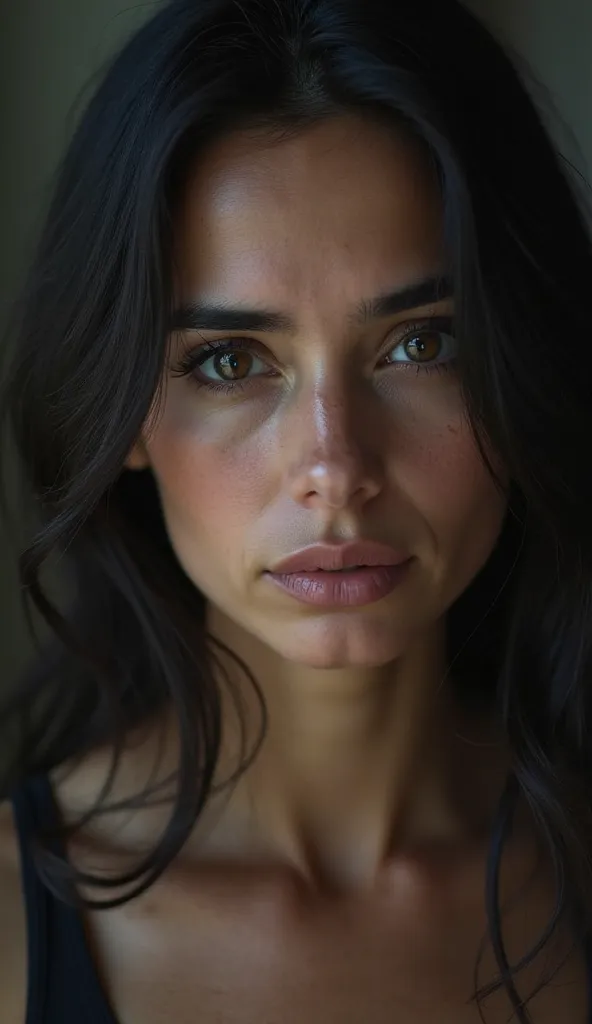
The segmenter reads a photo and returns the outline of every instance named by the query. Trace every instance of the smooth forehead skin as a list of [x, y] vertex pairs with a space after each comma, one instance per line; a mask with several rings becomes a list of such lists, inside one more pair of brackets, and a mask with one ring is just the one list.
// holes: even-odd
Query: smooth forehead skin
[[[484, 467], [466, 419], [456, 372], [428, 374], [397, 368], [374, 372], [393, 335], [405, 323], [452, 312], [453, 300], [361, 325], [352, 323], [351, 312], [361, 301], [447, 271], [443, 261], [440, 201], [432, 169], [416, 144], [375, 125], [349, 117], [326, 122], [273, 146], [245, 133], [229, 137], [210, 149], [191, 178], [178, 213], [175, 260], [179, 302], [210, 301], [286, 312], [296, 323], [296, 331], [245, 335], [278, 372], [276, 378], [259, 378], [232, 395], [213, 393], [172, 372], [183, 350], [227, 335], [191, 332], [171, 335], [171, 371], [159, 420], [135, 466], [145, 458], [154, 472], [171, 541], [184, 570], [216, 608], [283, 657], [321, 668], [384, 664], [399, 656], [415, 638], [433, 627], [486, 561], [500, 530], [505, 504]], [[318, 541], [361, 538], [383, 542], [416, 556], [413, 575], [389, 597], [357, 610], [312, 609], [277, 591], [262, 574], [278, 559]]]
[[295, 310], [304, 328], [341, 329], [344, 309], [357, 299], [420, 278], [428, 266], [441, 267], [440, 202], [433, 175], [418, 144], [384, 128], [346, 117], [323, 123], [275, 145], [246, 132], [221, 141], [204, 159], [188, 190], [179, 221], [178, 252], [182, 294], [192, 296], [198, 284], [200, 294], [229, 296], [250, 305], [256, 298], [263, 306]]

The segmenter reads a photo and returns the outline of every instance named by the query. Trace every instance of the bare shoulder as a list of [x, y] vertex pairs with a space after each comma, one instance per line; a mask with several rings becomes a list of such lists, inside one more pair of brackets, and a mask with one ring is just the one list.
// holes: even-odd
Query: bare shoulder
[[26, 946], [26, 919], [21, 884], [20, 860], [14, 820], [11, 805], [6, 802], [0, 804], [0, 985], [3, 1024], [24, 1024], [26, 1013], [27, 957]]

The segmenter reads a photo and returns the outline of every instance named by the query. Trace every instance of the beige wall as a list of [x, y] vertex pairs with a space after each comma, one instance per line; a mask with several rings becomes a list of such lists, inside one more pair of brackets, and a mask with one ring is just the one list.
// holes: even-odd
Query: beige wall
[[[50, 174], [67, 137], [82, 86], [118, 42], [137, 23], [153, 9], [152, 3], [131, 4], [129, 0], [0, 0], [0, 125], [3, 157], [0, 168], [0, 321], [5, 313], [7, 301], [15, 288], [46, 197]], [[526, 58], [550, 93], [565, 125], [552, 121], [563, 149], [580, 170], [592, 177], [592, 0], [470, 0], [470, 5]], [[28, 649], [16, 595], [14, 553], [0, 535], [0, 683], [14, 676]], [[542, 104], [549, 105], [543, 93], [536, 92]]]

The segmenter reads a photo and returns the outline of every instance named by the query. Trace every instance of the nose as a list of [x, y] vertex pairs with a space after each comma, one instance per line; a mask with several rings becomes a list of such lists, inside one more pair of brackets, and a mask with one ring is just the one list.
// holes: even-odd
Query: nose
[[383, 487], [383, 473], [380, 455], [380, 431], [372, 428], [369, 405], [370, 396], [366, 396], [366, 410], [360, 396], [356, 400], [344, 390], [334, 388], [329, 389], [316, 389], [310, 397], [301, 395], [286, 427], [286, 444], [282, 446], [284, 454], [288, 456], [284, 463], [289, 493], [294, 501], [307, 509], [328, 513], [354, 508], [359, 508], [379, 494]]

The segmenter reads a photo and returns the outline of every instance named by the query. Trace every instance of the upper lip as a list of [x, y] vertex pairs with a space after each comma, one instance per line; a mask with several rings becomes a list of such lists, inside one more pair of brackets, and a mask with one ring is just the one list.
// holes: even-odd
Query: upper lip
[[312, 572], [322, 570], [331, 572], [349, 567], [397, 565], [409, 560], [409, 556], [383, 544], [362, 540], [351, 543], [330, 545], [326, 544], [313, 545], [292, 554], [275, 564], [270, 571], [275, 574], [281, 573]]

